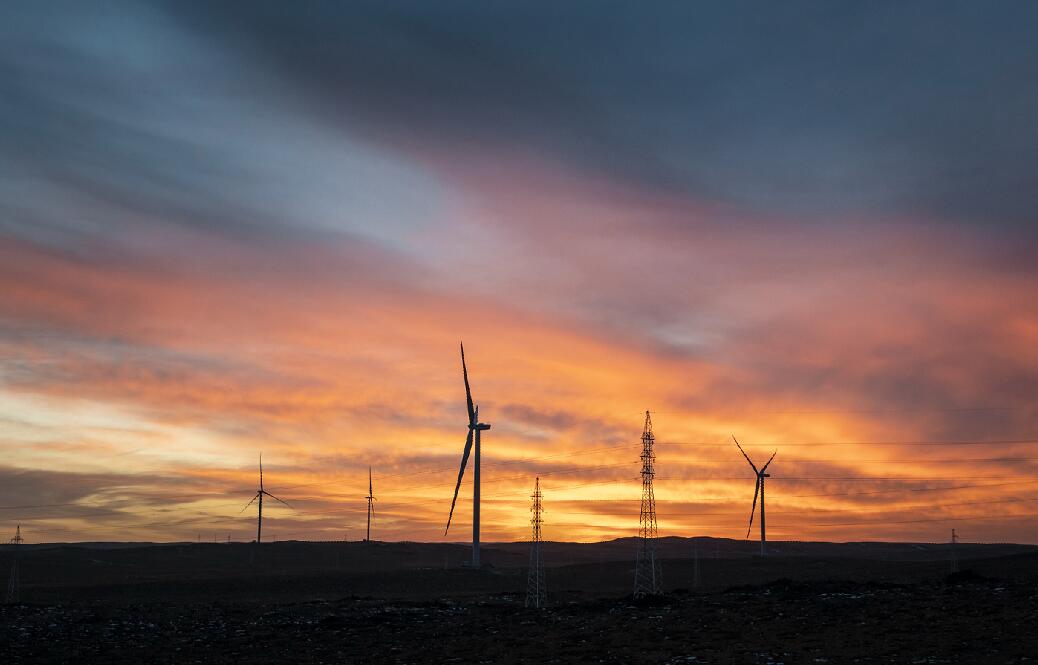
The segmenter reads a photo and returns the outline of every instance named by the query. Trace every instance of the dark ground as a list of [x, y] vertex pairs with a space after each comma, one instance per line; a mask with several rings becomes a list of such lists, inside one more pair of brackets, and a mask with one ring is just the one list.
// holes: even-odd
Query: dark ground
[[[752, 543], [699, 539], [701, 585], [696, 586], [690, 541], [668, 538], [662, 545], [665, 596], [636, 602], [629, 597], [634, 575], [630, 540], [592, 545], [550, 544], [544, 554], [565, 565], [548, 568], [550, 607], [542, 612], [523, 609], [525, 544], [490, 545], [483, 554], [490, 565], [479, 571], [456, 567], [468, 552], [462, 546], [397, 543], [283, 543], [254, 545], [176, 545], [123, 548], [76, 547], [22, 548], [22, 604], [0, 606], [0, 658], [7, 662], [209, 662], [418, 663], [422, 662], [753, 663], [1005, 663], [1038, 661], [1038, 550], [1019, 546], [960, 546], [960, 573], [950, 576], [947, 546], [863, 544], [847, 545], [776, 543], [768, 560], [751, 557]], [[10, 568], [10, 551], [0, 554], [5, 573]]]

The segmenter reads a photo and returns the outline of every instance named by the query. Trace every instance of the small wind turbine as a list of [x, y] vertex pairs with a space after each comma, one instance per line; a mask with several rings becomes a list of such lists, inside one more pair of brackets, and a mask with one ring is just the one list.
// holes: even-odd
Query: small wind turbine
[[766, 535], [765, 512], [764, 490], [765, 478], [770, 477], [766, 470], [777, 453], [776, 450], [772, 455], [764, 466], [758, 470], [733, 435], [733, 440], [741, 452], [755, 472], [756, 480], [755, 492], [747, 534], [748, 538], [752, 526], [753, 518], [757, 503], [758, 493], [760, 498], [760, 513], [761, 555], [762, 559], [766, 554]]
[[284, 501], [268, 492], [264, 489], [263, 482], [262, 454], [260, 454], [259, 471], [259, 488], [257, 492], [246, 506], [242, 509], [241, 514], [258, 499], [258, 511], [257, 534], [256, 541], [258, 545], [261, 541], [263, 509], [263, 497], [265, 495], [291, 508], [291, 506]]
[[374, 514], [373, 502], [376, 500], [373, 494], [372, 483], [371, 468], [369, 465], [369, 493], [366, 498], [367, 500], [367, 529], [365, 541], [370, 541], [370, 535], [371, 521]]
[[464, 348], [462, 343], [461, 348], [461, 356], [463, 368], [463, 377], [466, 391], [467, 409], [469, 418], [468, 423], [468, 432], [463, 453], [445, 534], [446, 535], [449, 528], [461, 484], [470, 453], [475, 441], [475, 453], [473, 477], [473, 538], [472, 567], [480, 567], [480, 543], [479, 539], [480, 519], [480, 451], [481, 431], [490, 429], [491, 425], [478, 422], [478, 407], [474, 405], [471, 394], [464, 354]]

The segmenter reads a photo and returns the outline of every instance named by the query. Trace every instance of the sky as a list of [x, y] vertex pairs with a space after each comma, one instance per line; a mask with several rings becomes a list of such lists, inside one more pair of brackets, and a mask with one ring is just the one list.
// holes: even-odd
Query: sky
[[373, 539], [465, 542], [471, 530], [471, 467], [449, 533], [444, 533], [468, 421], [457, 345], [464, 340], [474, 397], [491, 428], [483, 438], [483, 541], [529, 539], [530, 493], [540, 477], [548, 540], [590, 541], [637, 535], [645, 410], [653, 412], [659, 535], [745, 538], [755, 480], [731, 436], [758, 462], [777, 451], [766, 490], [769, 539], [947, 541], [953, 527], [964, 541], [1038, 542], [1038, 50], [1032, 42], [1038, 6], [1031, 2], [704, 2], [698, 3], [528, 2], [15, 2], [0, 11], [0, 537], [21, 525], [26, 541], [251, 540], [260, 452], [267, 490], [292, 505], [266, 504], [264, 539], [354, 540], [363, 536], [369, 466], [376, 495]]

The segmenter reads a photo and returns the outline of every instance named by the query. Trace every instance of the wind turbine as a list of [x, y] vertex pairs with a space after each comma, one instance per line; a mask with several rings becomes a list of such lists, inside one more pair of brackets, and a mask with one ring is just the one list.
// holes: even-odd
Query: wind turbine
[[758, 470], [733, 435], [733, 440], [741, 452], [755, 472], [756, 480], [755, 492], [747, 534], [748, 538], [752, 526], [753, 518], [757, 503], [758, 493], [760, 498], [760, 513], [761, 555], [762, 559], [766, 554], [766, 535], [765, 512], [764, 490], [765, 478], [770, 477], [766, 470], [777, 453], [776, 450], [772, 455], [764, 466]]
[[468, 413], [468, 431], [446, 529], [445, 536], [449, 528], [465, 469], [474, 443], [475, 447], [473, 481], [473, 536], [472, 567], [480, 567], [480, 542], [479, 538], [480, 520], [480, 452], [481, 432], [490, 429], [490, 425], [479, 422], [478, 413], [478, 407], [473, 404], [465, 360], [463, 343], [461, 346], [461, 355]]
[[366, 498], [367, 500], [367, 528], [365, 542], [370, 541], [370, 536], [371, 520], [374, 514], [373, 502], [375, 501], [375, 497], [373, 495], [371, 469], [369, 465], [369, 493]]
[[254, 502], [258, 501], [258, 511], [257, 534], [256, 541], [258, 545], [261, 541], [263, 509], [263, 497], [265, 495], [291, 508], [291, 506], [279, 498], [271, 494], [264, 489], [263, 480], [262, 453], [261, 452], [259, 464], [259, 488], [257, 492], [246, 506], [239, 512], [243, 513]]

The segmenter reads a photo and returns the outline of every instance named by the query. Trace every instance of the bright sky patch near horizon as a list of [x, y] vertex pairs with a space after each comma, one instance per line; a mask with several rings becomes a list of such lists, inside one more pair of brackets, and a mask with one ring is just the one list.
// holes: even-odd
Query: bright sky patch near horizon
[[964, 540], [1038, 542], [1038, 54], [1033, 45], [1034, 3], [672, 3], [636, 8], [620, 3], [341, 3], [113, 2], [7, 3], [0, 15], [0, 534], [21, 525], [28, 541], [251, 539], [255, 515], [238, 513], [255, 490], [259, 451], [264, 453], [267, 489], [296, 507], [265, 510], [264, 532], [282, 540], [361, 537], [370, 464], [378, 500], [373, 538], [464, 542], [470, 529], [471, 470], [448, 537], [443, 535], [467, 420], [457, 344], [464, 339], [480, 417], [494, 426], [484, 437], [484, 541], [526, 539], [533, 478], [540, 475], [549, 540], [598, 540], [637, 533], [640, 435], [645, 408], [655, 412], [660, 535], [745, 536], [754, 476], [730, 440], [734, 433], [755, 458], [778, 451], [768, 486], [769, 539], [946, 541], [953, 526]]

